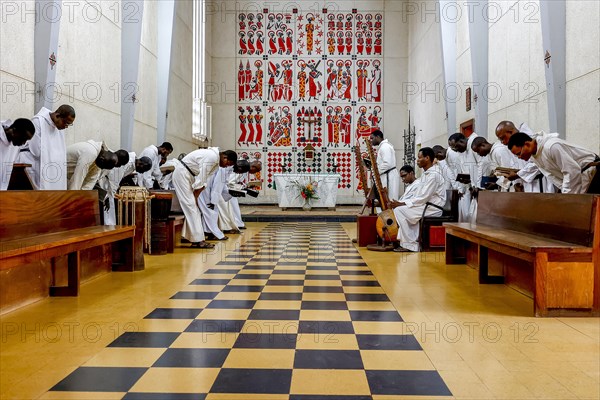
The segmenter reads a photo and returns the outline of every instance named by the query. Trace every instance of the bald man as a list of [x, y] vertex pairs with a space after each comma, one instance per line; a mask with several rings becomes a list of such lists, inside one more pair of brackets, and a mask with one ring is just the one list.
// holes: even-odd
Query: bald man
[[[519, 171], [506, 177], [510, 181], [514, 181], [518, 179], [522, 180], [526, 192], [538, 192], [553, 193], [556, 191], [554, 186], [550, 180], [544, 175], [534, 163], [519, 159], [518, 166]], [[496, 136], [501, 143], [506, 146], [511, 136], [516, 133], [522, 132], [533, 138], [537, 137], [538, 133], [533, 132], [529, 126], [525, 123], [521, 123], [517, 129], [513, 122], [508, 120], [499, 122], [496, 128]], [[557, 138], [559, 134], [551, 134]]]
[[579, 194], [583, 193], [600, 194], [600, 177], [597, 170], [600, 163], [600, 157], [591, 151], [569, 143], [551, 134], [542, 134], [532, 138], [526, 134], [520, 132], [511, 136], [508, 143], [508, 147], [513, 154], [526, 161], [530, 160], [535, 163], [543, 174], [549, 178], [556, 187], [560, 187], [563, 194]]
[[42, 190], [67, 190], [67, 161], [66, 157], [67, 149], [64, 130], [73, 125], [76, 116], [74, 108], [68, 105], [61, 105], [54, 113], [44, 107], [31, 119], [37, 132], [29, 143], [22, 147], [18, 162], [32, 164], [28, 171], [35, 185]]

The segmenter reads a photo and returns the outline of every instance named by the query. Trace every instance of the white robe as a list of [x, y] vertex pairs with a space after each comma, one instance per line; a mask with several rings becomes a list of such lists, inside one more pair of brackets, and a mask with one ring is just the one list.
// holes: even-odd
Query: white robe
[[[232, 197], [227, 203], [230, 213], [237, 228], [241, 228], [246, 227], [242, 219], [241, 210], [239, 204], [238, 198]], [[248, 181], [248, 173], [240, 174], [232, 173], [229, 178], [228, 183], [228, 188], [233, 189], [238, 189], [244, 187], [246, 182]]]
[[233, 230], [237, 230], [238, 226], [236, 223], [234, 216], [230, 209], [229, 204], [234, 198], [229, 193], [229, 185], [232, 180], [235, 179], [236, 174], [229, 168], [225, 174], [226, 175], [221, 198], [217, 204], [218, 210], [218, 223], [219, 227], [222, 231]]
[[102, 170], [94, 162], [102, 150], [107, 148], [103, 143], [92, 140], [87, 140], [89, 141], [76, 143], [67, 147], [67, 166], [68, 190], [92, 190], [100, 177]]
[[175, 164], [172, 181], [183, 212], [185, 216], [185, 221], [182, 232], [182, 236], [193, 243], [204, 241], [205, 238], [202, 221], [202, 215], [193, 194], [193, 190], [205, 187], [209, 178], [216, 173], [219, 163], [219, 149], [214, 147], [213, 148], [196, 150], [190, 153], [182, 160], [196, 176], [195, 178], [185, 167], [180, 161]]
[[[471, 197], [469, 191], [470, 185], [461, 183], [455, 181], [454, 187], [462, 194], [459, 200], [459, 222], [470, 222], [470, 213]], [[466, 172], [464, 167], [466, 163], [467, 152], [461, 153], [456, 152], [448, 148], [446, 160], [453, 176], [456, 177], [458, 174], [469, 173], [468, 168]]]
[[135, 164], [136, 156], [135, 152], [129, 152], [129, 159], [128, 163], [118, 168], [115, 168], [109, 171], [105, 170], [102, 173], [98, 183], [101, 188], [107, 191], [107, 196], [109, 200], [110, 207], [108, 211], [104, 210], [104, 225], [117, 225], [114, 197], [119, 189], [121, 180], [125, 177], [135, 172]]
[[389, 170], [397, 167], [394, 146], [386, 139], [379, 144], [377, 154], [377, 165], [383, 187], [388, 188], [388, 198], [391, 200], [398, 200], [400, 197], [400, 177], [397, 169]]
[[158, 147], [154, 145], [150, 145], [144, 149], [140, 155], [140, 158], [145, 156], [152, 160], [152, 168], [148, 171], [143, 174], [143, 179], [138, 179], [139, 186], [144, 187], [148, 189], [152, 189], [154, 185], [154, 180], [156, 180], [162, 188], [164, 188], [162, 180], [163, 175], [160, 170], [161, 155], [158, 152]]
[[583, 174], [581, 170], [590, 163], [595, 161], [596, 155], [591, 151], [575, 145], [570, 144], [563, 140], [558, 138], [556, 134], [547, 134], [543, 132], [536, 137], [537, 145], [537, 153], [530, 158], [530, 159], [540, 170], [556, 187], [561, 188], [561, 193], [566, 194], [571, 194], [586, 193], [596, 171], [596, 168], [589, 168]]
[[12, 171], [13, 165], [19, 157], [20, 147], [13, 145], [8, 139], [3, 128], [8, 128], [12, 125], [12, 121], [7, 120], [5, 121], [0, 121], [0, 190], [7, 190], [7, 189]]
[[451, 168], [446, 159], [442, 160], [436, 160], [435, 163], [437, 163], [440, 168], [443, 177], [445, 181], [446, 190], [460, 190], [461, 184], [456, 181], [456, 172]]
[[27, 170], [37, 188], [41, 190], [67, 190], [67, 149], [64, 131], [59, 130], [51, 119], [49, 109], [42, 107], [38, 113], [32, 119], [36, 131], [34, 136], [27, 145], [22, 146], [22, 150], [28, 150], [20, 153], [19, 158], [19, 163], [27, 163], [33, 166]]
[[[222, 239], [225, 235], [219, 227], [218, 221], [219, 209], [218, 205], [221, 200], [227, 172], [225, 168], [218, 168], [218, 170], [214, 175], [209, 178], [206, 189], [201, 194], [198, 199], [198, 204], [202, 213], [202, 219], [204, 231], [212, 233], [217, 239]], [[212, 209], [207, 206], [211, 204], [215, 207]]]
[[[399, 229], [397, 238], [403, 248], [413, 251], [419, 251], [419, 224], [427, 202], [443, 207], [446, 201], [446, 183], [442, 175], [441, 169], [435, 164], [430, 168], [424, 172], [422, 176], [410, 186], [416, 185], [414, 193], [410, 199], [403, 200], [405, 206], [396, 207], [393, 211], [399, 226]], [[442, 214], [442, 211], [434, 207], [428, 207], [426, 214], [428, 216], [438, 216]]]
[[[162, 176], [161, 181], [161, 187], [166, 190], [173, 190], [174, 188], [172, 182], [172, 172]], [[180, 164], [180, 163], [176, 158], [172, 158], [170, 159], [169, 159], [164, 163], [162, 167], [168, 167], [170, 166], [175, 167], [176, 164]]]

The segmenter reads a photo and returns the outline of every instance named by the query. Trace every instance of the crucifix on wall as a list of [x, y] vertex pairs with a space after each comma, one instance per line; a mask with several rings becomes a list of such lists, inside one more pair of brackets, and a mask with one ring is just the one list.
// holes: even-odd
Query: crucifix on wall
[[[308, 112], [304, 112], [304, 106], [300, 112], [299, 110], [298, 121], [304, 124], [308, 124], [308, 132], [306, 137], [308, 141], [313, 141], [313, 131], [312, 126], [317, 123], [320, 119], [311, 108]], [[308, 114], [308, 116], [305, 115]]]

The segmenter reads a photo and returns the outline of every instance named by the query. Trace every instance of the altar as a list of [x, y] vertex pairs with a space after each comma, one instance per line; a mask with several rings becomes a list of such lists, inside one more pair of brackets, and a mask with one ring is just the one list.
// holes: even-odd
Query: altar
[[311, 200], [310, 203], [313, 208], [330, 208], [332, 209], [336, 207], [338, 186], [342, 176], [338, 174], [275, 174], [274, 179], [279, 207], [283, 209], [290, 208], [299, 208], [303, 206], [305, 201], [300, 195], [299, 190], [296, 183], [303, 185], [311, 183], [316, 184], [316, 195], [319, 199]]

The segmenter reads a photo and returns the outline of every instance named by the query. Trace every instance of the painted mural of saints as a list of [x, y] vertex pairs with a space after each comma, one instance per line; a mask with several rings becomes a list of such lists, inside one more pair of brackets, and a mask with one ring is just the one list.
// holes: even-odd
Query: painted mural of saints
[[314, 18], [313, 14], [308, 14], [307, 17], [307, 23], [305, 27], [306, 35], [306, 46], [308, 54], [311, 55], [313, 50], [314, 38], [313, 36], [315, 27], [313, 23], [314, 19]]

